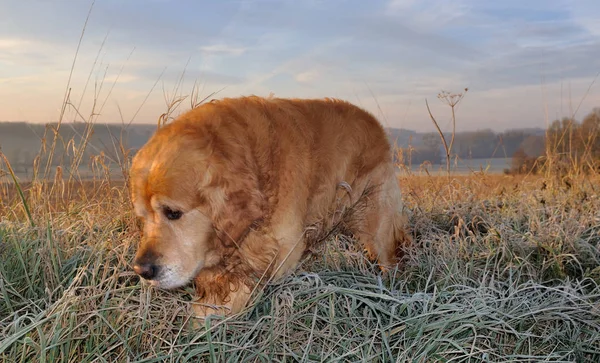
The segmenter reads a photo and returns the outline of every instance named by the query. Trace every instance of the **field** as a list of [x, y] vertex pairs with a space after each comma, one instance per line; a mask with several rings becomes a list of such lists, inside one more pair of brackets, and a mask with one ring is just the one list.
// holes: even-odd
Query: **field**
[[[476, 159], [456, 160], [452, 162], [451, 169], [454, 174], [469, 175], [475, 172], [484, 172], [487, 174], [502, 174], [506, 169], [510, 169], [511, 165], [511, 158], [491, 158], [487, 159], [481, 158], [474, 158]], [[430, 165], [411, 165], [410, 169], [413, 174], [428, 171], [429, 173], [440, 174], [446, 174], [446, 165], [436, 164], [432, 164]]]
[[160, 291], [142, 284], [130, 265], [139, 234], [124, 182], [101, 179], [86, 182], [22, 184], [24, 201], [13, 184], [3, 183], [0, 192], [0, 361], [139, 362], [179, 361], [242, 362], [350, 361], [377, 362], [404, 361], [453, 361], [488, 362], [557, 361], [600, 362], [600, 205], [598, 176], [514, 176], [480, 173], [466, 175], [434, 176], [413, 173], [398, 177], [411, 212], [410, 223], [415, 242], [407, 256], [406, 269], [382, 276], [348, 235], [333, 235], [327, 244], [307, 255], [296, 272], [283, 280], [270, 284], [256, 295], [256, 304], [241, 314], [226, 319], [216, 318], [194, 327], [187, 314], [191, 287], [174, 291]]

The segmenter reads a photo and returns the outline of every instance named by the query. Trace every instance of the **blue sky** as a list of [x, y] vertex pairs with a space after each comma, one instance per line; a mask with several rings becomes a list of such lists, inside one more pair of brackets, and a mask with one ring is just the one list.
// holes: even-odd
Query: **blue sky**
[[[600, 2], [596, 0], [508, 0], [504, 1], [472, 0], [301, 0], [233, 0], [211, 1], [126, 0], [68, 1], [2, 0], [0, 27], [0, 120], [54, 121], [58, 117], [78, 42], [90, 7], [91, 11], [72, 76], [70, 99], [84, 118], [90, 115], [95, 97], [97, 122], [154, 122], [166, 109], [165, 98], [190, 94], [197, 83], [202, 97], [219, 90], [217, 97], [248, 95], [295, 97], [338, 97], [355, 103], [374, 113], [387, 126], [433, 131], [425, 106], [426, 97], [444, 128], [449, 128], [449, 111], [436, 97], [441, 90], [460, 91], [466, 87], [470, 90], [458, 109], [459, 129], [544, 127], [547, 121], [576, 112], [580, 119], [594, 107], [600, 107], [600, 82], [592, 84], [600, 69]], [[78, 119], [77, 113], [70, 107], [66, 120]], [[186, 99], [176, 112], [188, 110], [190, 104]], [[176, 94], [175, 88], [184, 71], [183, 82]]]

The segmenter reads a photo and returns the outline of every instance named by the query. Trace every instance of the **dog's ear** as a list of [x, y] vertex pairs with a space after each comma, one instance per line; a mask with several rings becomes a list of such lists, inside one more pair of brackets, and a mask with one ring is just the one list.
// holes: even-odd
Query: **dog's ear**
[[[225, 188], [224, 192], [225, 202], [223, 207], [214, 217], [213, 222], [217, 233], [217, 237], [226, 245], [235, 244], [239, 244], [252, 225], [262, 219], [263, 215], [263, 198], [261, 193], [251, 183], [241, 180], [235, 183], [231, 183]], [[238, 177], [243, 178], [243, 176]]]
[[264, 218], [265, 214], [266, 198], [260, 189], [259, 178], [256, 172], [256, 167], [248, 154], [233, 156], [231, 152], [226, 157], [222, 158], [217, 165], [213, 165], [211, 172], [212, 193], [216, 193], [211, 204], [213, 225], [217, 233], [217, 238], [226, 246], [240, 245], [245, 235], [254, 224]]

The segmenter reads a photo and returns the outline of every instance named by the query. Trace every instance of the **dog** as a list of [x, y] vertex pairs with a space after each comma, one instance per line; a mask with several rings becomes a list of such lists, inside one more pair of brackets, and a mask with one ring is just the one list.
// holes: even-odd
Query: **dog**
[[[196, 294], [192, 313], [199, 319], [212, 314], [225, 316], [238, 313], [245, 309], [254, 290], [266, 281], [279, 279], [294, 269], [314, 239], [316, 225], [323, 231], [332, 226], [342, 210], [355, 210], [346, 227], [383, 271], [402, 265], [402, 259], [411, 240], [401, 192], [393, 161], [391, 145], [382, 126], [372, 114], [348, 102], [335, 99], [292, 99], [245, 96], [211, 101], [183, 113], [173, 121], [159, 128], [133, 158], [130, 173], [130, 193], [135, 214], [142, 223], [142, 237], [133, 261], [133, 271], [156, 288], [172, 289], [194, 282]], [[365, 201], [358, 208], [357, 203], [361, 198]]]

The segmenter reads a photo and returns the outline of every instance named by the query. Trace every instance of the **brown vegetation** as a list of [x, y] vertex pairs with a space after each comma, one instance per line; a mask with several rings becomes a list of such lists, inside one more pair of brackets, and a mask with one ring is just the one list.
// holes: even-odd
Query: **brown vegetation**
[[[506, 172], [515, 173], [534, 173], [543, 172], [564, 175], [573, 171], [587, 173], [600, 171], [600, 108], [597, 108], [584, 117], [582, 123], [570, 118], [554, 121], [549, 127], [544, 138], [539, 137], [526, 139], [513, 155], [512, 168]], [[543, 144], [543, 152], [539, 151]]]

